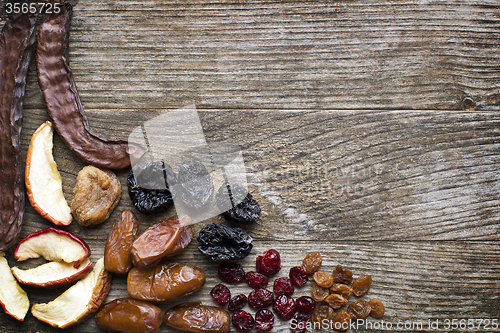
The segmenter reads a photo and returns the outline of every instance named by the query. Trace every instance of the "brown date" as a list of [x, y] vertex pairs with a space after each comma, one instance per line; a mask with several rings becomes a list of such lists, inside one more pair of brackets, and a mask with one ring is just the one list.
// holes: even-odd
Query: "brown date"
[[141, 270], [135, 267], [129, 271], [127, 279], [127, 290], [130, 296], [136, 299], [146, 301], [164, 301], [183, 296], [188, 295], [200, 289], [205, 284], [205, 274], [200, 268], [184, 264], [176, 263], [165, 263], [146, 270]]
[[106, 243], [104, 257], [104, 264], [107, 271], [120, 274], [126, 274], [133, 266], [130, 251], [131, 247], [139, 232], [139, 225], [135, 215], [130, 210], [126, 209], [121, 212], [119, 216], [114, 222]]
[[168, 326], [180, 330], [192, 332], [208, 332], [227, 333], [230, 329], [230, 317], [228, 312], [220, 308], [201, 304], [201, 302], [193, 302], [174, 306], [166, 311], [164, 317], [164, 323]]
[[100, 328], [107, 331], [112, 332], [141, 333], [154, 333], [158, 332], [162, 322], [162, 310], [158, 307], [147, 302], [137, 300], [130, 298], [120, 298], [104, 305], [99, 311], [96, 316], [97, 323]]
[[152, 267], [160, 262], [162, 258], [173, 256], [181, 252], [191, 241], [193, 237], [193, 226], [188, 224], [192, 221], [185, 215], [178, 216], [180, 217], [175, 216], [165, 220], [155, 223], [145, 230], [133, 243], [131, 247], [131, 255], [134, 266], [140, 269], [147, 269]]

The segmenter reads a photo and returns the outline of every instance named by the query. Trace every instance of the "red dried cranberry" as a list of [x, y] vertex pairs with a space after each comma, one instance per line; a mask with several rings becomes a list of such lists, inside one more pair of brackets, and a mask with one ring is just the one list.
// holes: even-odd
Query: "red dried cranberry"
[[290, 272], [289, 275], [292, 285], [297, 286], [295, 287], [300, 287], [306, 284], [308, 280], [308, 276], [304, 269], [301, 267], [296, 267], [290, 268]]
[[250, 293], [248, 297], [248, 301], [250, 306], [255, 309], [259, 309], [267, 307], [273, 304], [273, 293], [267, 289], [259, 288], [260, 289], [256, 289]]
[[273, 307], [274, 312], [281, 318], [284, 320], [289, 320], [292, 318], [296, 311], [296, 304], [294, 300], [290, 297], [285, 295], [280, 295], [274, 300]]
[[229, 301], [228, 308], [231, 312], [232, 311], [238, 310], [243, 308], [248, 301], [247, 297], [243, 294], [240, 294], [235, 296]]
[[230, 301], [231, 295], [230, 291], [228, 287], [222, 284], [218, 284], [211, 290], [210, 295], [214, 298], [218, 305], [223, 306], [227, 304]]
[[244, 280], [245, 273], [241, 265], [238, 264], [233, 262], [226, 262], [228, 263], [223, 263], [219, 266], [218, 270], [218, 274], [219, 278], [228, 283], [232, 284], [236, 284]]
[[284, 295], [291, 296], [294, 292], [294, 288], [289, 278], [283, 277], [279, 277], [281, 278], [277, 278], [274, 282], [273, 291], [278, 295]]
[[269, 331], [273, 328], [274, 324], [274, 316], [273, 314], [270, 310], [264, 309], [258, 311], [255, 315], [255, 325], [258, 331]]
[[298, 312], [305, 314], [307, 314], [313, 311], [316, 307], [316, 301], [310, 297], [306, 296], [300, 296], [296, 301], [296, 307]]
[[258, 256], [256, 262], [256, 268], [258, 272], [267, 276], [271, 276], [274, 275], [280, 271], [281, 267], [280, 255], [275, 249], [271, 249], [264, 252], [262, 256]]
[[237, 310], [232, 316], [232, 323], [235, 329], [239, 331], [249, 331], [254, 327], [255, 323], [255, 322], [251, 314], [247, 312], [242, 310]]
[[246, 281], [249, 286], [255, 289], [262, 288], [266, 288], [268, 284], [268, 279], [265, 275], [252, 271], [246, 273], [245, 278]]
[[294, 333], [304, 333], [306, 332], [307, 324], [310, 320], [310, 319], [309, 315], [300, 313], [298, 313], [293, 317], [291, 325], [291, 332]]

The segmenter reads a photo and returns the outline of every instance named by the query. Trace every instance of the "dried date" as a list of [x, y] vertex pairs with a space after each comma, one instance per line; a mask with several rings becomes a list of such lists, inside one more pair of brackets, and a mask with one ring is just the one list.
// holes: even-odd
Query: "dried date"
[[235, 221], [250, 224], [256, 222], [260, 217], [261, 210], [259, 205], [253, 198], [252, 196], [245, 188], [238, 184], [233, 183], [229, 184], [229, 183], [220, 187], [216, 194], [216, 201], [219, 209], [223, 211], [223, 215]]
[[225, 260], [229, 261], [242, 259], [248, 255], [253, 247], [252, 243], [253, 239], [241, 228], [224, 223], [213, 223], [200, 230], [197, 238], [199, 250], [213, 260]]
[[168, 326], [178, 330], [193, 332], [208, 333], [228, 333], [230, 330], [230, 316], [228, 312], [220, 308], [201, 304], [201, 302], [194, 302], [177, 305], [171, 308], [166, 311], [164, 317], [164, 323]]
[[139, 224], [134, 214], [129, 210], [124, 210], [114, 222], [106, 242], [104, 257], [104, 263], [106, 270], [114, 273], [123, 274], [127, 273], [133, 266], [130, 250], [133, 243], [139, 233]]

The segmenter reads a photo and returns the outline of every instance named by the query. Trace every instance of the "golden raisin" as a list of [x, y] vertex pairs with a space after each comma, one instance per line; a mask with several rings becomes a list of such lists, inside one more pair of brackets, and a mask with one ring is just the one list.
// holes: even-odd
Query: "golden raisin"
[[333, 317], [332, 322], [333, 328], [338, 331], [344, 331], [348, 329], [350, 325], [351, 319], [350, 315], [345, 311], [341, 310]]
[[351, 271], [340, 265], [337, 265], [334, 269], [332, 274], [334, 282], [344, 284], [350, 284], [352, 281], [352, 277], [353, 275]]
[[354, 295], [358, 296], [358, 297], [363, 295], [368, 291], [370, 287], [372, 282], [372, 278], [370, 276], [366, 275], [367, 276], [362, 276], [355, 279], [352, 284], [352, 287]]
[[312, 252], [307, 254], [303, 260], [302, 267], [307, 274], [308, 275], [310, 275], [318, 271], [322, 264], [322, 258], [320, 253], [318, 252]]
[[321, 304], [315, 308], [311, 314], [311, 322], [316, 323], [322, 323], [325, 319], [329, 321], [333, 318], [334, 311], [332, 308], [325, 304]]
[[346, 299], [342, 296], [338, 294], [330, 294], [324, 301], [325, 303], [329, 305], [332, 309], [336, 310], [348, 303], [347, 299]]
[[380, 300], [376, 299], [373, 299], [369, 301], [371, 308], [370, 316], [371, 316], [374, 318], [382, 318], [385, 313], [385, 308], [383, 304]]
[[317, 302], [321, 302], [329, 295], [329, 291], [327, 288], [323, 288], [318, 285], [315, 283], [313, 283], [311, 294], [312, 298]]
[[350, 298], [352, 296], [353, 292], [352, 288], [350, 286], [343, 284], [336, 283], [330, 288], [330, 292], [333, 294], [337, 294], [341, 295], [346, 299]]
[[333, 278], [331, 275], [324, 272], [315, 272], [313, 276], [314, 281], [321, 287], [324, 288], [330, 288], [333, 284]]
[[347, 311], [351, 318], [355, 320], [359, 319], [363, 319], [367, 318], [371, 311], [371, 306], [368, 301], [362, 300], [358, 300], [354, 302], [353, 302], [348, 306]]

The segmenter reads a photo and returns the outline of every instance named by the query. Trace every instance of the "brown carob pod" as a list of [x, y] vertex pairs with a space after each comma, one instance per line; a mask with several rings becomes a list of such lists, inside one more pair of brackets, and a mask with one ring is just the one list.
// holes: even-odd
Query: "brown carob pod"
[[72, 7], [68, 2], [60, 5], [60, 13], [51, 13], [40, 28], [38, 38], [36, 54], [37, 68], [39, 85], [43, 93], [47, 111], [55, 126], [56, 130], [70, 149], [86, 162], [102, 168], [113, 169], [122, 169], [130, 167], [131, 163], [130, 156], [134, 156], [138, 160], [145, 150], [140, 145], [130, 144], [125, 140], [113, 140], [94, 133], [90, 129], [87, 118], [82, 106], [68, 62], [69, 27], [72, 13]]
[[0, 38], [0, 132], [1, 136], [0, 145], [0, 191], [1, 195], [0, 206], [0, 251], [5, 250], [13, 245], [22, 228], [25, 204], [24, 181], [24, 173], [20, 150], [20, 135], [23, 115], [22, 102], [25, 93], [26, 77], [35, 39], [34, 29], [35, 31], [36, 14], [15, 14], [7, 20], [2, 30]]

